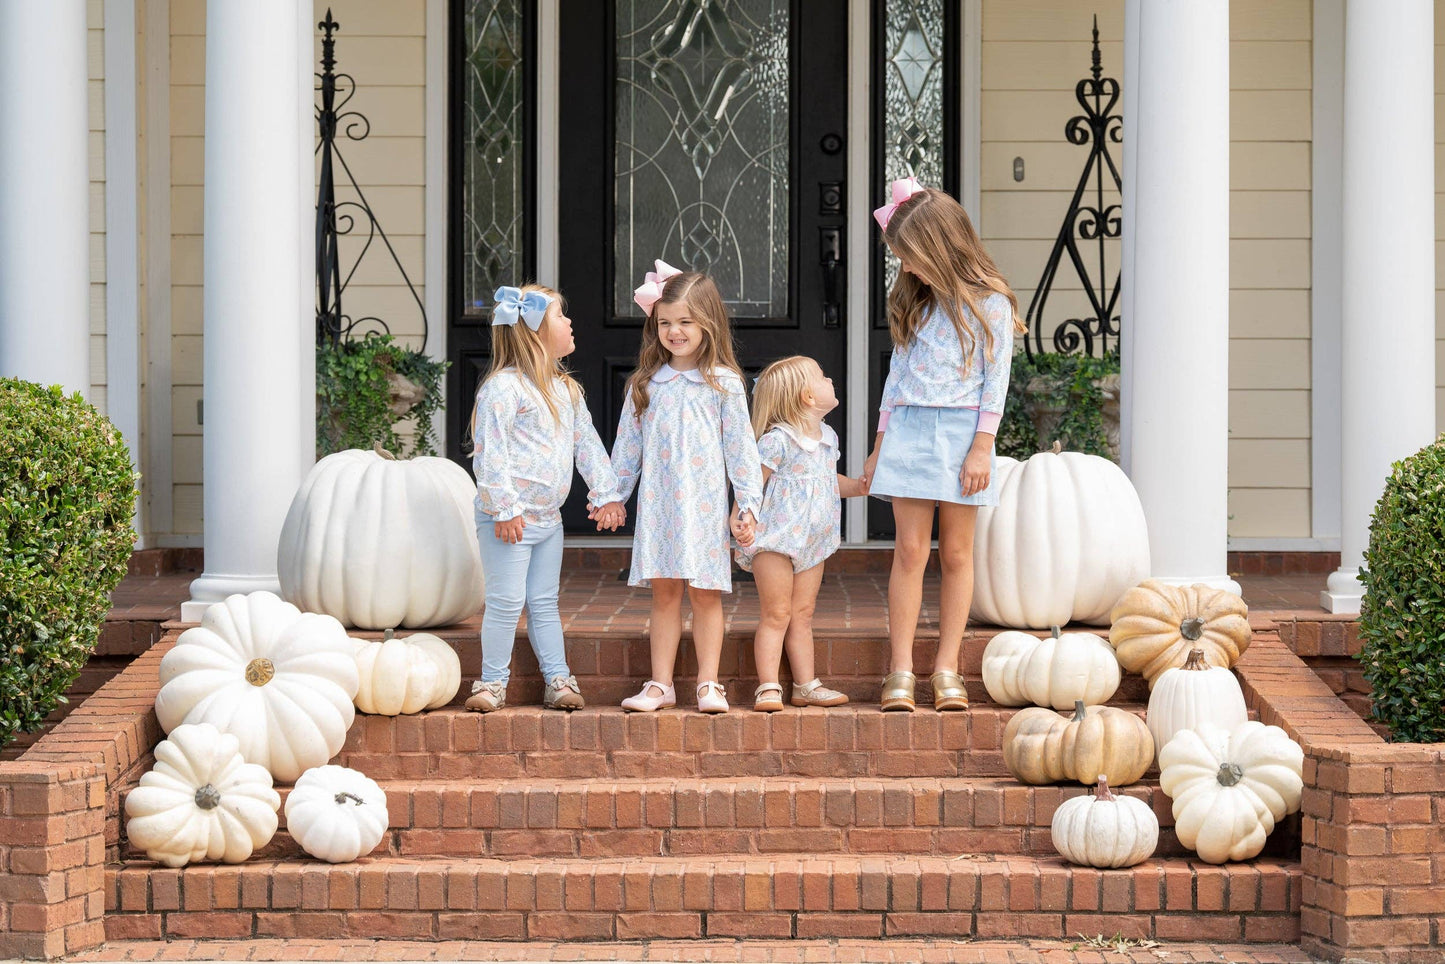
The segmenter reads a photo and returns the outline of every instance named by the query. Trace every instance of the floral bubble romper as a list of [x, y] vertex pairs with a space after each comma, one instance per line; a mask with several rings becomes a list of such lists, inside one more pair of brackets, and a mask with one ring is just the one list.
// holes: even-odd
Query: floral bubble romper
[[762, 465], [772, 471], [765, 488], [754, 546], [736, 549], [738, 564], [749, 572], [756, 553], [770, 550], [791, 558], [795, 573], [806, 571], [822, 563], [838, 549], [841, 541], [840, 517], [841, 503], [837, 478], [839, 443], [835, 431], [824, 423], [821, 439], [811, 439], [787, 425], [779, 423], [759, 438], [758, 447]]

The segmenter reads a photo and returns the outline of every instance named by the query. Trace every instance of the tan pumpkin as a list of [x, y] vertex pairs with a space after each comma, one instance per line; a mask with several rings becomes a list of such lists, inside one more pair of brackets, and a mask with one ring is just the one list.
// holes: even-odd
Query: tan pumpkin
[[1139, 781], [1152, 762], [1154, 754], [1153, 740], [1144, 721], [1132, 713], [1106, 706], [1086, 706], [1078, 700], [1072, 714], [1062, 715], [1045, 708], [1030, 708], [1021, 711], [1010, 720], [1003, 737], [1004, 764], [1021, 782], [1038, 785], [1073, 779], [1084, 784], [1095, 784], [1101, 775], [1111, 786], [1122, 786]]
[[1163, 671], [1183, 665], [1192, 649], [1202, 650], [1205, 663], [1229, 670], [1250, 645], [1251, 637], [1247, 606], [1238, 595], [1205, 585], [1175, 586], [1149, 579], [1124, 594], [1112, 609], [1109, 638], [1124, 669], [1144, 675], [1151, 688]]

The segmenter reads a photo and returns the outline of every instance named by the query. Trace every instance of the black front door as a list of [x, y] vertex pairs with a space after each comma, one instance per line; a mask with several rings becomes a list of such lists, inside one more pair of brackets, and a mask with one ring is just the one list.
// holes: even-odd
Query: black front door
[[[815, 357], [846, 399], [844, 238], [848, 68], [847, 4], [830, 0], [560, 0], [560, 194], [559, 285], [567, 299], [578, 346], [570, 364], [584, 387], [599, 431], [610, 448], [615, 433], [625, 381], [635, 364], [643, 316], [630, 297], [655, 259], [712, 273], [729, 307], [741, 361], [750, 376], [773, 359], [797, 353]], [[585, 515], [585, 487], [579, 483], [563, 514], [570, 531], [592, 531]], [[845, 437], [841, 406], [828, 420]]]

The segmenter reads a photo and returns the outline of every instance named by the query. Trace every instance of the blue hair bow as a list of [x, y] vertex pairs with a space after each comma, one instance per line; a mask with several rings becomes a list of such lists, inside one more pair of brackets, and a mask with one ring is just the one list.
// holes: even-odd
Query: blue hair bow
[[493, 308], [492, 325], [514, 326], [521, 319], [534, 331], [538, 331], [547, 311], [554, 299], [541, 292], [534, 291], [523, 294], [519, 288], [511, 286], [500, 286], [494, 293], [495, 304]]

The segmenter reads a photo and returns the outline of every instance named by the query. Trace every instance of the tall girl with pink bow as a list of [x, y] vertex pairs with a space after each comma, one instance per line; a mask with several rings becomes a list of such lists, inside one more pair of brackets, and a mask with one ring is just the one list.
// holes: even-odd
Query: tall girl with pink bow
[[[638, 501], [629, 586], [651, 586], [651, 677], [639, 693], [621, 703], [629, 711], [650, 711], [675, 705], [674, 671], [682, 630], [681, 601], [685, 590], [691, 603], [693, 639], [697, 663], [697, 707], [704, 712], [723, 712], [729, 708], [718, 674], [725, 625], [720, 594], [731, 591], [730, 529], [741, 545], [751, 545], [762, 493], [760, 460], [751, 428], [742, 374], [736, 360], [727, 311], [713, 280], [703, 273], [679, 270], [659, 260], [633, 298], [646, 314], [637, 368], [630, 376], [612, 455], [624, 499], [637, 487]], [[738, 506], [729, 517], [728, 481]]]
[[895, 522], [895, 548], [889, 583], [890, 664], [880, 697], [883, 710], [915, 709], [914, 641], [936, 505], [942, 578], [939, 605], [939, 642], [930, 679], [935, 710], [965, 710], [969, 704], [957, 664], [972, 598], [974, 525], [978, 506], [997, 504], [994, 482], [994, 442], [1006, 400], [1014, 336], [1024, 332], [1016, 298], [981, 243], [964, 209], [950, 196], [907, 177], [891, 184], [891, 202], [873, 212], [887, 244], [902, 265], [889, 296], [887, 314], [894, 348], [882, 396], [874, 449], [865, 462], [863, 480], [872, 495], [891, 499]]

